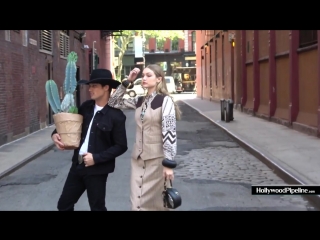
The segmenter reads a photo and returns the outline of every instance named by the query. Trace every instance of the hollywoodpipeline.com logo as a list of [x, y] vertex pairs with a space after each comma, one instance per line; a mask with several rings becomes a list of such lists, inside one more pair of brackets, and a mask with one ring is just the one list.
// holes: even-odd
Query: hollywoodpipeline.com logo
[[251, 190], [252, 195], [294, 195], [292, 194], [301, 195], [320, 195], [320, 185], [265, 185], [261, 186], [257, 185], [252, 185]]

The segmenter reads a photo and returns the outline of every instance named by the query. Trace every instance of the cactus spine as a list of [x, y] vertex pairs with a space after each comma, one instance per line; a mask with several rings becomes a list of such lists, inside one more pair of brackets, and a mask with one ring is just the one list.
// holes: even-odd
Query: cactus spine
[[75, 52], [69, 52], [67, 60], [67, 64], [65, 74], [65, 78], [63, 86], [63, 90], [65, 95], [61, 104], [60, 100], [57, 86], [54, 80], [48, 80], [45, 87], [48, 100], [51, 107], [54, 113], [64, 112], [71, 113], [78, 113], [78, 109], [75, 105], [74, 96], [74, 92], [76, 88], [77, 83], [76, 78], [76, 64], [78, 57]]

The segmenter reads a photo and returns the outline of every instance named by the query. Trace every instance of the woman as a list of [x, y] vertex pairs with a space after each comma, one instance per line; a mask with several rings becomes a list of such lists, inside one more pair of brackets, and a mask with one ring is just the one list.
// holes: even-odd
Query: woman
[[180, 119], [180, 111], [177, 105], [169, 95], [167, 90], [165, 77], [164, 73], [159, 65], [153, 64], [148, 66], [143, 70], [141, 83], [143, 88], [147, 89], [147, 95], [126, 99], [123, 98], [126, 92], [126, 89], [131, 87], [141, 69], [135, 67], [130, 73], [128, 77], [117, 89], [109, 99], [109, 106], [122, 109], [129, 108], [136, 109], [135, 114], [136, 126], [136, 137], [131, 158], [131, 194], [130, 198], [132, 206], [132, 210], [144, 211], [153, 210], [163, 211], [168, 210], [163, 204], [162, 193], [164, 189], [164, 184], [174, 179], [174, 175], [173, 170], [176, 166], [174, 159], [177, 147], [176, 126], [176, 120]]

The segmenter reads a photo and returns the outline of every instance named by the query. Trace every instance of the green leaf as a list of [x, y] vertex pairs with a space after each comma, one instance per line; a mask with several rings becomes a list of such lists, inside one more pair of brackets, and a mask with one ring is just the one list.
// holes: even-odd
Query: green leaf
[[78, 108], [74, 106], [73, 106], [71, 107], [70, 107], [68, 112], [71, 113], [78, 114]]

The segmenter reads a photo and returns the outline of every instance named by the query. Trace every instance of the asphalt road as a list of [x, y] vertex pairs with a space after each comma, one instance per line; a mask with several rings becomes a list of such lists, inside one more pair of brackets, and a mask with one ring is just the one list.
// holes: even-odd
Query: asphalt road
[[[174, 187], [178, 189], [182, 197], [182, 206], [176, 211], [210, 211], [215, 210], [232, 211], [253, 210], [257, 211], [274, 210], [296, 210], [314, 210], [301, 196], [251, 196], [251, 184], [286, 184], [266, 166], [235, 143], [220, 129], [188, 106], [179, 101], [177, 101], [183, 113], [182, 120], [177, 123], [178, 142], [177, 167], [175, 175]], [[34, 160], [10, 175], [0, 180], [0, 210], [34, 210], [38, 211], [49, 210], [57, 210], [56, 205], [71, 163], [72, 151], [61, 151], [54, 149]], [[134, 138], [135, 129], [134, 114], [133, 110], [126, 110], [127, 120], [127, 130], [129, 150], [117, 159], [116, 171], [108, 177], [106, 202], [108, 210], [115, 211], [125, 211], [130, 210], [129, 194], [130, 164], [130, 156]], [[89, 210], [86, 192], [76, 205], [75, 210]]]

